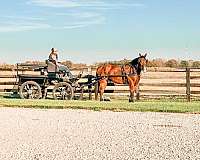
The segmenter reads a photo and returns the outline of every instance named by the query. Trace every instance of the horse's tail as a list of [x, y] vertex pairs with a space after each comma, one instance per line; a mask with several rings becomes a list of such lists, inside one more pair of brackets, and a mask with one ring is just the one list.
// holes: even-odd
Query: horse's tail
[[100, 90], [99, 86], [100, 88], [100, 81], [106, 79], [105, 76], [106, 78], [108, 66], [105, 64], [100, 66], [96, 69], [96, 79], [97, 83], [96, 81], [97, 85], [96, 83], [97, 87], [95, 95], [96, 93], [96, 97], [97, 97]]
[[100, 90], [99, 88], [100, 84], [99, 81], [103, 78], [101, 77], [105, 76], [105, 65], [100, 65], [96, 70], [96, 86], [97, 90], [96, 88], [96, 93], [95, 93], [98, 98], [98, 94]]

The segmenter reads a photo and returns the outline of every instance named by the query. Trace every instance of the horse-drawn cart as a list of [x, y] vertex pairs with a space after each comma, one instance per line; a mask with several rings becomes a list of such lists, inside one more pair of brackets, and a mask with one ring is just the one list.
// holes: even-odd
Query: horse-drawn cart
[[[69, 100], [73, 99], [76, 93], [82, 94], [84, 86], [90, 86], [91, 81], [90, 82], [80, 83], [77, 81], [80, 79], [81, 75], [80, 73], [78, 76], [73, 76], [73, 78], [69, 78], [67, 72], [59, 71], [58, 67], [51, 62], [47, 61], [46, 60], [46, 65], [37, 65], [17, 64], [17, 68], [18, 88], [18, 92], [21, 98], [24, 99], [35, 99], [46, 98], [47, 94], [47, 90], [50, 86], [52, 87], [53, 85], [52, 94], [54, 99]], [[19, 71], [21, 70], [28, 69], [32, 69], [32, 73], [23, 73]], [[91, 75], [87, 75], [89, 81], [90, 78], [91, 79]]]
[[138, 98], [139, 93], [138, 90], [139, 83], [141, 76], [141, 72], [146, 72], [146, 67], [147, 61], [146, 56], [147, 54], [143, 55], [139, 54], [139, 57], [134, 59], [129, 63], [124, 65], [106, 64], [98, 67], [96, 71], [96, 77], [89, 74], [84, 78], [87, 78], [87, 82], [83, 83], [78, 82], [80, 75], [76, 77], [72, 75], [70, 71], [67, 72], [59, 70], [58, 66], [47, 60], [46, 65], [42, 66], [38, 66], [33, 69], [35, 71], [40, 71], [40, 75], [30, 74], [19, 74], [18, 70], [19, 64], [17, 68], [18, 86], [18, 91], [21, 98], [30, 99], [35, 99], [46, 98], [47, 94], [47, 89], [49, 86], [53, 86], [52, 93], [54, 99], [60, 99], [64, 100], [66, 99], [70, 100], [74, 98], [76, 93], [79, 93], [81, 98], [85, 89], [82, 89], [86, 86], [88, 87], [89, 99], [93, 98], [92, 97], [92, 86], [96, 86], [95, 93], [95, 98], [97, 101], [98, 93], [100, 94], [100, 100], [102, 101], [104, 100], [103, 95], [106, 87], [110, 81], [115, 84], [128, 84], [130, 92], [130, 96], [129, 101], [132, 102], [134, 101], [134, 93], [136, 93]]

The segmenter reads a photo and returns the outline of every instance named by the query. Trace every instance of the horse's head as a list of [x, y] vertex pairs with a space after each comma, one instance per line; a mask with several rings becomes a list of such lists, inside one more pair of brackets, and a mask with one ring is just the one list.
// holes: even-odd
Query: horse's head
[[139, 54], [139, 57], [132, 60], [130, 63], [136, 70], [137, 74], [140, 75], [141, 71], [144, 72], [146, 72], [146, 67], [148, 60], [146, 58], [147, 54], [143, 55]]
[[139, 54], [138, 61], [138, 65], [141, 70], [141, 71], [145, 73], [146, 71], [146, 67], [148, 60], [146, 59], [147, 53], [145, 55]]

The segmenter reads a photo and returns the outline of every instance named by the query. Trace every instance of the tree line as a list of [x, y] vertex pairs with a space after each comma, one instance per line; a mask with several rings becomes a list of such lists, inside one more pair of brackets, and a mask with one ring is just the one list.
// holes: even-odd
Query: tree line
[[[87, 64], [79, 63], [73, 63], [72, 61], [68, 60], [64, 61], [62, 61], [61, 64], [65, 65], [72, 69], [75, 68], [82, 68], [87, 67]], [[0, 69], [3, 70], [11, 70], [17, 67], [17, 65], [15, 64], [11, 64], [3, 63], [1, 64], [0, 65]], [[46, 66], [46, 63], [42, 61], [26, 61], [22, 64], [38, 65], [42, 66]]]
[[[188, 60], [181, 60], [171, 59], [167, 60], [159, 58], [157, 59], [148, 60], [147, 66], [150, 67], [161, 67], [178, 68], [184, 68], [189, 67], [200, 68], [200, 61]], [[99, 65], [108, 63], [115, 64], [123, 65], [128, 63], [132, 60], [125, 59], [124, 60], [114, 61], [110, 61], [97, 63], [94, 65]]]
[[168, 60], [158, 59], [152, 59], [154, 60], [150, 60], [147, 65], [150, 67], [163, 67], [178, 68], [178, 67], [181, 68], [189, 67], [200, 68], [200, 61], [188, 60], [180, 60], [172, 59]]

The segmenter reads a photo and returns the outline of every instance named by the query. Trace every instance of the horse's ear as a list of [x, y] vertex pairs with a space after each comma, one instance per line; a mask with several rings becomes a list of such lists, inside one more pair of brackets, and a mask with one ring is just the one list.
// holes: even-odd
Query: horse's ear
[[146, 59], [147, 54], [146, 52], [144, 56]]
[[140, 52], [139, 54], [140, 58], [142, 56]]

